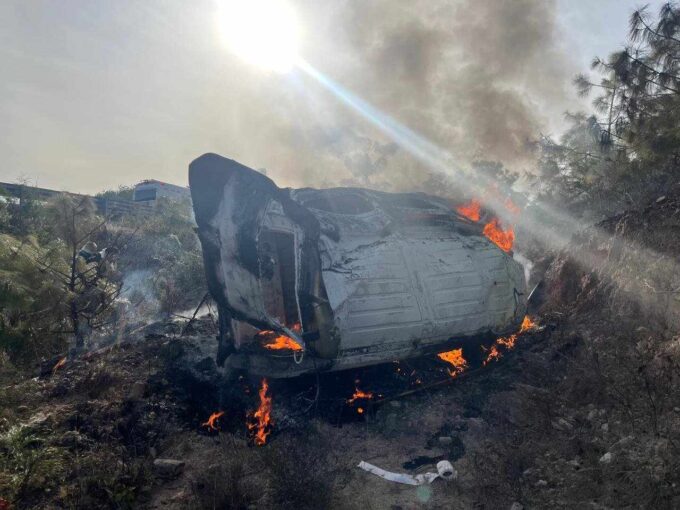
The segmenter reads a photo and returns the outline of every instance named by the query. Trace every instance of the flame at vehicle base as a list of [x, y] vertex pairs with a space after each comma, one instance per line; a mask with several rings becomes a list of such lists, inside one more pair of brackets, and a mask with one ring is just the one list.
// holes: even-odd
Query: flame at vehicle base
[[465, 371], [468, 365], [467, 361], [464, 359], [463, 355], [462, 348], [458, 348], [451, 351], [440, 353], [436, 355], [444, 361], [452, 365], [453, 369], [449, 369], [449, 373], [453, 378]]
[[[257, 336], [264, 339], [263, 348], [270, 350], [281, 350], [302, 351], [303, 349], [301, 345], [300, 345], [291, 338], [285, 335], [277, 335], [274, 331], [268, 330], [264, 330], [257, 333]], [[301, 325], [297, 323], [290, 327], [291, 330], [297, 333], [301, 331]]]
[[[352, 397], [346, 400], [346, 403], [351, 406], [352, 405], [359, 400], [371, 400], [374, 396], [373, 392], [364, 391], [358, 388], [359, 380], [355, 380], [355, 391], [352, 396]], [[365, 411], [363, 407], [356, 407], [356, 412], [359, 414], [363, 414]]]
[[525, 316], [518, 332], [506, 337], [499, 337], [492, 346], [488, 350], [487, 358], [483, 362], [483, 366], [485, 366], [492, 361], [497, 361], [502, 357], [502, 353], [499, 347], [502, 346], [506, 350], [512, 350], [515, 346], [518, 336], [528, 331], [537, 327], [537, 325], [528, 315]]

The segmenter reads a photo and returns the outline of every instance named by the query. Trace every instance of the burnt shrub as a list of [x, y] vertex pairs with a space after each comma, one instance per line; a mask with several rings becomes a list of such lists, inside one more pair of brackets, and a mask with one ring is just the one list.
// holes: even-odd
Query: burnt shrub
[[328, 440], [311, 425], [299, 433], [279, 436], [265, 451], [265, 460], [270, 476], [273, 501], [277, 508], [314, 509], [331, 507], [333, 490], [341, 469]]
[[191, 483], [192, 500], [190, 508], [198, 510], [229, 509], [238, 510], [262, 506], [263, 488], [264, 481], [258, 478], [262, 465], [258, 455], [253, 455], [252, 449], [248, 449], [245, 443], [238, 445], [232, 436], [231, 442], [223, 438], [215, 448], [214, 455], [210, 460], [206, 468], [192, 478]]

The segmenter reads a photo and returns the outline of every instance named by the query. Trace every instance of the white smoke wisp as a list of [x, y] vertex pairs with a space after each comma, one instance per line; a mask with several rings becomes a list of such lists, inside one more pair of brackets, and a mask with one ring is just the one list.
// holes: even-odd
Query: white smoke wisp
[[124, 275], [122, 291], [119, 300], [121, 306], [124, 307], [128, 323], [144, 321], [157, 317], [159, 308], [159, 303], [155, 295], [152, 282], [153, 282], [154, 272], [149, 269], [132, 270]]

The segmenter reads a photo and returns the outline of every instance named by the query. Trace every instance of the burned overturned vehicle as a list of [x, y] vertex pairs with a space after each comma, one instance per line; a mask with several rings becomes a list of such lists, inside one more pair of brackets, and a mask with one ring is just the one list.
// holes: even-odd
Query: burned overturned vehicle
[[272, 377], [289, 377], [312, 371], [344, 370], [463, 347], [471, 353], [482, 345], [517, 329], [526, 313], [526, 286], [522, 266], [483, 235], [481, 226], [458, 214], [447, 201], [421, 193], [388, 193], [356, 188], [310, 189], [282, 189], [261, 173], [217, 154], [204, 154], [189, 165], [189, 181], [209, 290], [219, 309], [218, 364]]

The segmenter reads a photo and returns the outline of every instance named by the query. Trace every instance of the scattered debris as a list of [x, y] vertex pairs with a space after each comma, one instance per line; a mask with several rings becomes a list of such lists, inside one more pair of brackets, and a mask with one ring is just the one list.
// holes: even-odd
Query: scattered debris
[[609, 464], [612, 462], [613, 456], [611, 452], [606, 452], [599, 460], [599, 462], [603, 464]]
[[382, 469], [369, 463], [362, 461], [358, 464], [359, 468], [376, 475], [387, 480], [402, 484], [420, 486], [418, 485], [431, 484], [436, 478], [441, 478], [446, 481], [457, 479], [457, 472], [448, 460], [443, 460], [436, 463], [437, 473], [430, 472], [414, 475], [390, 472]]

